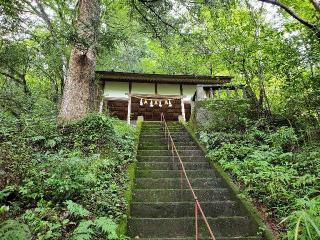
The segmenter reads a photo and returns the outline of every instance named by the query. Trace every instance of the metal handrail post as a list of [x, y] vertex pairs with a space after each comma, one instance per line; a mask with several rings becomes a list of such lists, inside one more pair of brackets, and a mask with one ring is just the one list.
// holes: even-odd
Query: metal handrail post
[[198, 210], [197, 201], [196, 203], [197, 199], [195, 202], [195, 239], [198, 240]]

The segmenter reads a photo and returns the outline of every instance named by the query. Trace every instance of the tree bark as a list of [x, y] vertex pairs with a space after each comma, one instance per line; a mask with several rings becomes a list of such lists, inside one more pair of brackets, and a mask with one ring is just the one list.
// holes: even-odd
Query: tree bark
[[61, 103], [60, 110], [58, 117], [58, 123], [61, 124], [82, 118], [94, 109], [94, 84], [96, 61], [96, 53], [97, 35], [100, 17], [100, 0], [79, 0], [78, 5], [78, 13], [79, 13], [76, 24], [77, 34], [77, 39], [72, 49], [69, 62], [68, 75], [64, 87], [63, 95]]

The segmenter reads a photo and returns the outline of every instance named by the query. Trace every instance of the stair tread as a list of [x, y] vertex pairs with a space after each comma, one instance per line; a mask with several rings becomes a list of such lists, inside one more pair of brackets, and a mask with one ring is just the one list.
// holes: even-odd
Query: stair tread
[[[131, 235], [145, 237], [188, 237], [194, 234], [194, 229], [195, 217], [175, 217], [173, 218], [129, 218], [129, 231]], [[249, 221], [251, 220], [246, 217], [240, 216], [234, 216], [230, 217], [206, 217], [215, 235], [221, 237], [230, 237], [251, 236], [256, 234], [256, 226]], [[199, 225], [199, 232], [200, 236], [204, 237], [208, 237], [208, 233], [203, 221], [198, 221]]]
[[[164, 204], [166, 205], [171, 204], [175, 205], [176, 204], [194, 204], [194, 201], [189, 201], [173, 202], [138, 202], [132, 201], [132, 204], [146, 204], [159, 205]], [[202, 203], [205, 204], [223, 203], [236, 203], [236, 201], [232, 200], [216, 200], [214, 201], [199, 201], [202, 205]]]
[[[137, 156], [137, 166], [135, 184], [133, 192], [130, 210], [132, 214], [128, 221], [128, 235], [134, 239], [138, 238], [144, 240], [189, 240], [194, 239], [194, 200], [185, 178], [183, 182], [183, 189], [181, 189], [180, 164], [175, 156], [176, 161], [172, 162], [171, 149], [167, 150], [167, 140], [164, 133], [164, 123], [160, 122], [143, 122], [140, 137]], [[258, 227], [249, 217], [243, 205], [238, 200], [218, 173], [211, 167], [202, 150], [180, 123], [170, 122], [168, 126], [176, 147], [185, 167], [190, 182], [201, 204], [217, 240], [258, 240], [262, 239], [257, 235]], [[199, 220], [200, 239], [210, 239], [203, 222]]]
[[[243, 237], [239, 236], [241, 237], [216, 237], [216, 240], [258, 240], [262, 238], [258, 236], [251, 236]], [[196, 238], [193, 236], [189, 236], [191, 237], [177, 238], [134, 238], [132, 239], [149, 240], [193, 240]], [[211, 240], [211, 238], [198, 238], [201, 240]]]

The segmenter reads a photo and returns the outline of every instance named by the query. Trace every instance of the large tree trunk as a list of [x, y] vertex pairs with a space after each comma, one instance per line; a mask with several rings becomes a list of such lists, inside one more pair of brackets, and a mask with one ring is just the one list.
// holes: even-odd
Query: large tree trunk
[[77, 34], [78, 34], [76, 42], [73, 47], [70, 58], [67, 78], [64, 87], [63, 95], [58, 118], [58, 123], [62, 124], [74, 120], [80, 119], [93, 110], [94, 106], [94, 84], [96, 61], [96, 51], [97, 35], [100, 17], [100, 0], [79, 0], [78, 5], [79, 8], [78, 13], [79, 13], [76, 25]]

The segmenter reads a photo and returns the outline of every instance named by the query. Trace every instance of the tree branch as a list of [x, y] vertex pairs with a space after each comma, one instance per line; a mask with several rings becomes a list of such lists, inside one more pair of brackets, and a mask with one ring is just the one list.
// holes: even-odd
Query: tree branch
[[[175, 30], [177, 29], [174, 26], [167, 22], [163, 20], [159, 14], [151, 7], [147, 4], [146, 5], [146, 1], [145, 1], [139, 0], [142, 4], [154, 14], [163, 24], [170, 27]], [[147, 1], [147, 2], [151, 2], [149, 1]]]
[[136, 8], [136, 10], [145, 21], [152, 29], [154, 33], [156, 38], [158, 38], [161, 42], [161, 38], [156, 28], [146, 16], [141, 11], [137, 6], [138, 5], [136, 5], [134, 0], [131, 1], [134, 8], [135, 10]]
[[[257, 1], [268, 3], [279, 7], [285, 11], [291, 16], [305, 26], [314, 32], [318, 39], [320, 40], [320, 30], [316, 25], [309, 22], [305, 19], [300, 16], [291, 9], [291, 8], [276, 0], [259, 0]], [[314, 2], [313, 0], [312, 2]]]
[[3, 71], [0, 71], [0, 74], [6, 77], [11, 79], [15, 82], [19, 84], [23, 84], [23, 80], [19, 78], [18, 78], [11, 74]]

